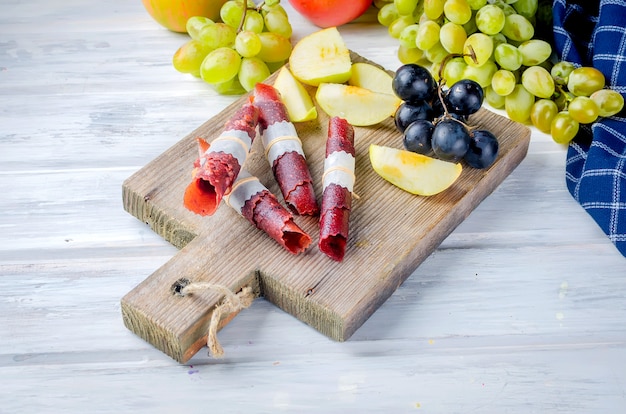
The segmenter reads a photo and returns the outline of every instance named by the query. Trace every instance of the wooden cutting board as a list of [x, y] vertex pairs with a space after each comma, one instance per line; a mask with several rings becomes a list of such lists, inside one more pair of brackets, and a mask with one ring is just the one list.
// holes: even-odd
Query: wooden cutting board
[[[182, 297], [173, 294], [171, 288], [182, 276], [194, 282], [209, 282], [226, 286], [236, 293], [245, 286], [253, 287], [254, 292], [334, 340], [346, 341], [467, 216], [486, 197], [511, 173], [526, 155], [530, 139], [530, 129], [484, 109], [471, 117], [471, 123], [490, 130], [499, 138], [500, 152], [497, 160], [487, 171], [464, 167], [461, 177], [449, 188], [436, 196], [422, 197], [407, 193], [385, 181], [372, 170], [367, 149], [371, 143], [402, 148], [401, 134], [397, 131], [391, 118], [373, 127], [355, 127], [356, 171], [355, 193], [359, 198], [353, 201], [348, 244], [344, 262], [334, 262], [318, 250], [318, 218], [296, 216], [295, 220], [314, 240], [304, 254], [292, 255], [224, 203], [212, 217], [201, 217], [185, 209], [182, 202], [185, 188], [189, 184], [194, 161], [198, 155], [196, 137], [202, 137], [210, 141], [219, 135], [227, 118], [246, 100], [244, 96], [198, 128], [126, 180], [123, 184], [123, 204], [125, 209], [181, 250], [170, 260], [122, 298], [121, 305], [123, 320], [127, 328], [177, 361], [184, 363], [206, 344], [207, 330], [212, 311], [222, 298], [218, 293], [209, 292]], [[318, 108], [318, 120], [296, 124], [320, 201], [328, 117]], [[246, 167], [283, 202], [258, 138], [254, 143]], [[353, 53], [353, 62], [367, 60]]]

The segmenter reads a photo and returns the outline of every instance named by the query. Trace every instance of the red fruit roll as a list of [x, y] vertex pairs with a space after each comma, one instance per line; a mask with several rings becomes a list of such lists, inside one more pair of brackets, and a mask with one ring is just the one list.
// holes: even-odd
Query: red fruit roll
[[256, 177], [249, 174], [246, 170], [242, 170], [231, 190], [225, 197], [225, 202], [257, 228], [262, 230], [292, 254], [297, 254], [304, 251], [311, 244], [311, 237], [294, 222], [292, 214], [280, 203], [276, 196], [269, 191]]
[[200, 157], [194, 163], [193, 179], [186, 189], [184, 196], [184, 204], [186, 208], [200, 215], [206, 216], [214, 214], [224, 196], [230, 189], [237, 177], [248, 155], [250, 148], [255, 137], [259, 114], [258, 110], [251, 102], [247, 102], [226, 122], [222, 133], [209, 144], [204, 140], [199, 138]]
[[329, 122], [324, 168], [322, 205], [320, 218], [319, 249], [330, 258], [337, 261], [343, 261], [349, 232], [349, 219], [351, 208], [352, 194], [355, 181], [355, 164], [354, 129], [345, 119], [338, 117], [332, 117]]
[[266, 156], [269, 162], [284, 199], [289, 208], [295, 213], [302, 215], [315, 215], [319, 213], [319, 207], [316, 199], [312, 180], [300, 139], [294, 126], [290, 120], [285, 106], [281, 99], [278, 91], [271, 85], [259, 83], [254, 88], [253, 104], [259, 109], [259, 128]]

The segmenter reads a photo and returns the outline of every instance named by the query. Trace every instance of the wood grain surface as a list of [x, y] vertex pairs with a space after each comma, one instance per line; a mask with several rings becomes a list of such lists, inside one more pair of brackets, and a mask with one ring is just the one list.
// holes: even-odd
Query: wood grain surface
[[[392, 118], [371, 127], [355, 127], [356, 175], [355, 193], [359, 196], [353, 203], [346, 257], [340, 264], [330, 259], [318, 250], [318, 217], [296, 217], [296, 221], [313, 239], [311, 246], [304, 254], [293, 256], [223, 203], [214, 216], [203, 217], [186, 210], [182, 203], [184, 191], [190, 180], [190, 172], [198, 153], [196, 139], [200, 137], [210, 141], [219, 135], [227, 119], [248, 98], [244, 96], [201, 126], [124, 182], [123, 199], [125, 209], [144, 222], [177, 247], [184, 249], [121, 300], [125, 326], [178, 361], [185, 362], [203, 346], [211, 313], [221, 296], [210, 292], [206, 295], [182, 298], [171, 294], [170, 288], [181, 275], [195, 282], [208, 282], [227, 286], [235, 292], [250, 284], [268, 300], [334, 340], [347, 340], [469, 213], [501, 183], [526, 155], [530, 139], [530, 130], [525, 126], [483, 109], [471, 118], [471, 124], [491, 131], [499, 138], [500, 148], [498, 159], [488, 170], [478, 170], [465, 165], [459, 179], [444, 192], [428, 197], [417, 196], [403, 191], [385, 181], [374, 172], [369, 162], [368, 150], [370, 143], [402, 148], [401, 135], [395, 128]], [[329, 117], [318, 107], [318, 119], [296, 125], [315, 184], [316, 194], [320, 195]], [[259, 140], [255, 140], [245, 167], [276, 194], [280, 194]], [[352, 62], [368, 61], [353, 52]], [[251, 281], [255, 274], [259, 281]]]

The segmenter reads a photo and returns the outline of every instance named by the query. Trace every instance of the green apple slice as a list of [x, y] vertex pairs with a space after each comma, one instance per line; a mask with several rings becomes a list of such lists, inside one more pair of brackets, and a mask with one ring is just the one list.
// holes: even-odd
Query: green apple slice
[[371, 164], [375, 172], [383, 178], [398, 187], [412, 194], [427, 196], [437, 194], [448, 188], [455, 182], [462, 172], [462, 164], [454, 163], [441, 160], [405, 150], [372, 144], [369, 148], [369, 155]]
[[393, 115], [398, 107], [399, 101], [395, 95], [380, 93], [356, 86], [333, 83], [321, 83], [318, 88], [315, 97], [318, 104], [329, 116], [338, 116], [345, 119], [351, 124], [355, 126], [367, 126], [374, 125], [385, 120]]
[[281, 95], [282, 100], [286, 107], [291, 121], [294, 122], [302, 122], [312, 120], [317, 118], [317, 110], [308, 92], [302, 84], [295, 78], [287, 67], [283, 66], [280, 70], [275, 80], [274, 85]]
[[350, 52], [336, 27], [331, 27], [310, 34], [301, 39], [294, 47], [289, 58], [290, 69], [295, 78], [306, 85], [317, 86], [322, 83], [345, 83], [350, 78], [352, 67]]

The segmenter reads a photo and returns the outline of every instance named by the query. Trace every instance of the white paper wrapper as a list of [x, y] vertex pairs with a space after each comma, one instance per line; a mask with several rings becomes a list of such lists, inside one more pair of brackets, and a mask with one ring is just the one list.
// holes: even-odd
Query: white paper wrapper
[[217, 152], [222, 152], [231, 154], [238, 160], [240, 167], [243, 166], [247, 157], [252, 144], [252, 141], [246, 132], [239, 130], [225, 130], [216, 138], [211, 142], [210, 146], [205, 153], [206, 154]]
[[242, 209], [246, 202], [253, 196], [259, 192], [266, 190], [266, 187], [259, 181], [257, 177], [252, 176], [248, 171], [242, 169], [239, 174], [237, 179], [233, 185], [231, 190], [224, 198], [225, 202], [241, 215]]
[[297, 132], [293, 124], [289, 121], [281, 121], [268, 126], [266, 130], [263, 133], [261, 139], [266, 152], [267, 159], [272, 167], [275, 161], [275, 160], [285, 153], [290, 152], [296, 152], [300, 154], [304, 157], [301, 141], [298, 137]]
[[325, 159], [324, 164], [323, 189], [324, 189], [331, 184], [335, 184], [347, 188], [349, 192], [353, 192], [354, 182], [355, 184], [355, 160], [354, 156], [344, 151], [337, 151], [332, 153]]

